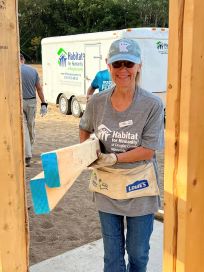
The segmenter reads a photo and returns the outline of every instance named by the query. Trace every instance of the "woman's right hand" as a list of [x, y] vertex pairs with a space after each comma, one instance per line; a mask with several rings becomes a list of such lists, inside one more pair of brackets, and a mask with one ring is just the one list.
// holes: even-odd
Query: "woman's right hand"
[[111, 166], [117, 163], [117, 155], [114, 153], [107, 154], [101, 153], [100, 153], [97, 160], [90, 165], [89, 167], [95, 168], [99, 168], [109, 166]]

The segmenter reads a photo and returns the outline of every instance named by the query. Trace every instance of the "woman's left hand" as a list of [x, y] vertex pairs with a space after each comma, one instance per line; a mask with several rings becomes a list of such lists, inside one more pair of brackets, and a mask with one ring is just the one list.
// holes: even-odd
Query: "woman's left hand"
[[89, 167], [95, 168], [99, 168], [107, 166], [111, 166], [115, 164], [116, 164], [117, 160], [117, 158], [116, 154], [112, 153], [108, 154], [100, 153], [100, 154], [97, 160], [90, 165]]

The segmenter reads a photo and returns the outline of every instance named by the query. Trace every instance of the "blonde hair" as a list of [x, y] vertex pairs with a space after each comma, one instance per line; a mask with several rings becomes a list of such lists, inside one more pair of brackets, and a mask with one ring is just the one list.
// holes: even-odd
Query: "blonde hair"
[[142, 74], [141, 76], [142, 71], [140, 66], [140, 70], [141, 71], [137, 72], [135, 79], [135, 82], [136, 86], [140, 86], [141, 80], [141, 78]]

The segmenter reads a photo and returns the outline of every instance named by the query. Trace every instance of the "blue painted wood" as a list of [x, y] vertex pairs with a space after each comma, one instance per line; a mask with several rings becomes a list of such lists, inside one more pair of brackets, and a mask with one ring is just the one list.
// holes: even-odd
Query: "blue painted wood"
[[41, 154], [42, 165], [43, 167], [45, 179], [46, 185], [51, 188], [56, 188], [60, 187], [60, 177], [58, 167], [58, 161], [57, 156], [55, 152], [48, 152], [50, 153], [45, 153]]
[[38, 179], [30, 180], [30, 185], [32, 200], [35, 214], [46, 214], [50, 213], [50, 209], [47, 196], [45, 185], [45, 179], [43, 178]]

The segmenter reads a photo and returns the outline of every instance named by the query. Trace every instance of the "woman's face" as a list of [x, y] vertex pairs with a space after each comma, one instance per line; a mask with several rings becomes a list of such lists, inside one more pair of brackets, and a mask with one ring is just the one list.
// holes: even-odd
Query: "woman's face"
[[[127, 87], [131, 86], [136, 83], [135, 82], [137, 73], [140, 72], [141, 64], [134, 64], [130, 62], [126, 61], [119, 61], [109, 65], [109, 67], [112, 79], [118, 87]], [[118, 67], [119, 66], [121, 67]]]

